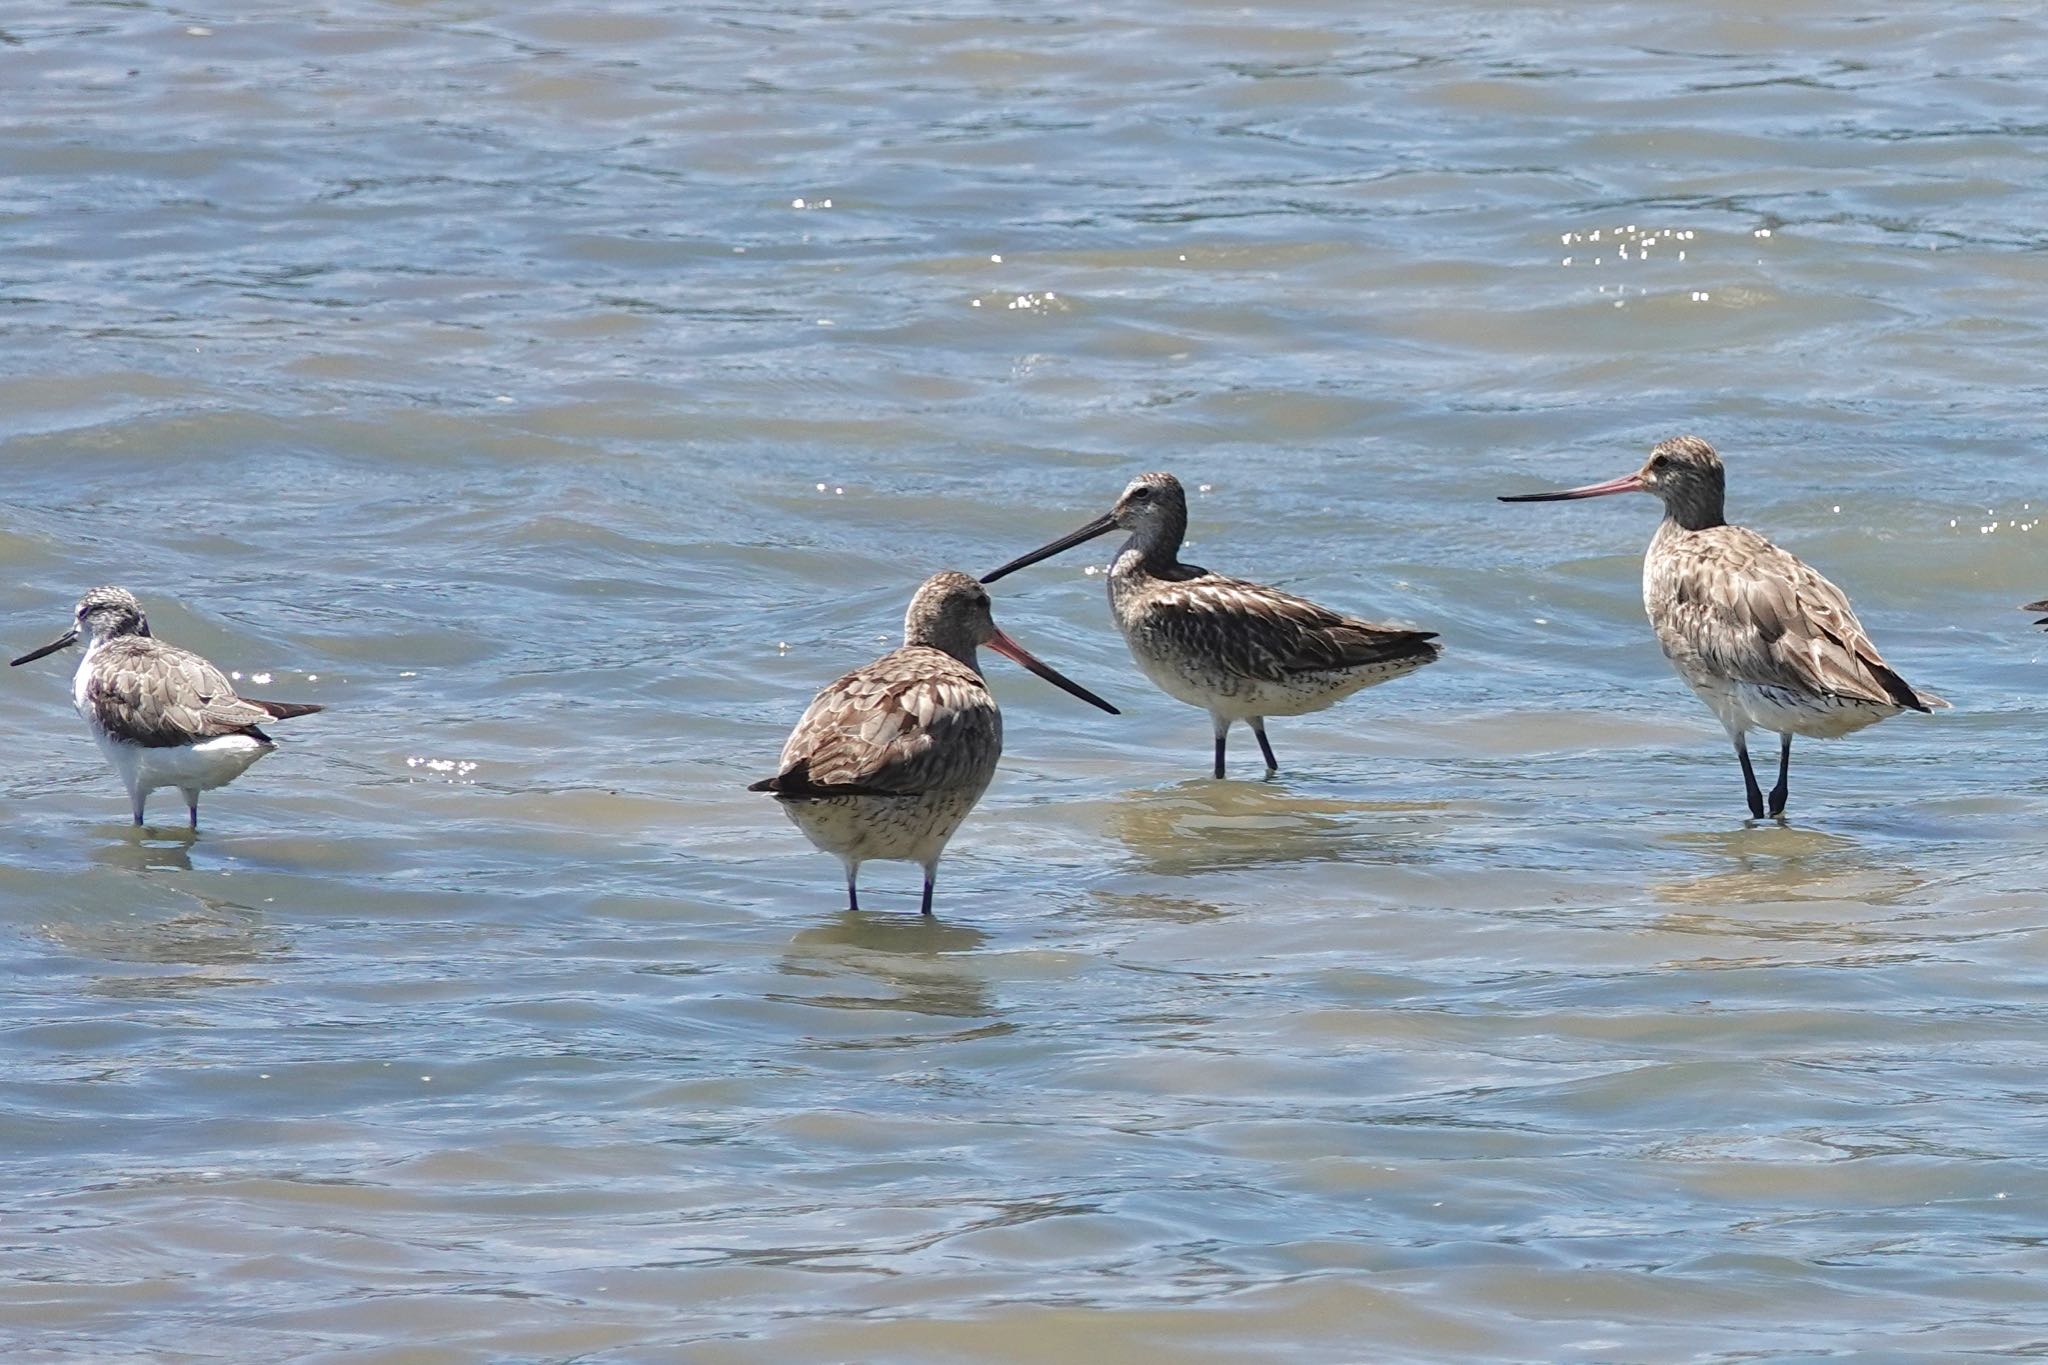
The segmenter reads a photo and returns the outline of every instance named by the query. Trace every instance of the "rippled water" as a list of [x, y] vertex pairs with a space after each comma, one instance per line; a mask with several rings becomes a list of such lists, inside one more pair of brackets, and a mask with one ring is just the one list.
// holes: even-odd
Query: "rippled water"
[[[2042, 643], [2012, 606], [2048, 592], [2040, 515], [2048, 21], [2025, 6], [1359, 5], [613, 4], [68, 4], [1, 17], [0, 621], [9, 656], [51, 638], [81, 589], [111, 579], [142, 592], [158, 631], [330, 712], [281, 726], [282, 751], [208, 803], [202, 838], [137, 837], [51, 661], [4, 676], [6, 857], [0, 860], [0, 1339], [13, 1359], [914, 1361], [1951, 1359], [2038, 1355], [2048, 1342], [2041, 725]], [[1318, 716], [1274, 724], [1279, 781], [1208, 781], [1206, 719], [1148, 689], [1116, 640], [1084, 552], [1000, 584], [999, 620], [1126, 713], [1107, 718], [990, 659], [1009, 724], [1004, 772], [945, 863], [936, 924], [915, 917], [915, 869], [873, 867], [866, 916], [841, 913], [837, 868], [749, 793], [813, 688], [885, 647], [912, 584], [937, 566], [985, 569], [1099, 512], [1131, 473], [1162, 466], [1196, 485], [1193, 559], [1444, 634], [1444, 663]], [[1502, 508], [1490, 495], [1624, 473], [1653, 440], [1694, 429], [1729, 456], [1733, 509], [1845, 583], [1894, 665], [1957, 707], [1798, 751], [1790, 826], [1748, 825], [1726, 740], [1657, 656], [1637, 602], [1648, 502]]]

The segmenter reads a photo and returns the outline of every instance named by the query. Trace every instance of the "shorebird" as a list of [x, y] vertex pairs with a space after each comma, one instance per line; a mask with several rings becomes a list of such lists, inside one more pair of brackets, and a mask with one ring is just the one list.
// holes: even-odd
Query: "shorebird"
[[1214, 777], [1224, 778], [1227, 730], [1238, 720], [1248, 724], [1259, 744], [1269, 777], [1279, 766], [1265, 731], [1266, 718], [1319, 712], [1358, 690], [1404, 675], [1440, 657], [1435, 634], [1348, 617], [1281, 590], [1213, 573], [1177, 559], [1187, 527], [1186, 497], [1180, 482], [1169, 473], [1146, 473], [1131, 481], [1111, 510], [1076, 531], [983, 575], [984, 584], [1114, 530], [1130, 533], [1107, 575], [1111, 608], [1136, 664], [1153, 683], [1175, 699], [1209, 712], [1214, 730]]
[[988, 592], [964, 573], [946, 570], [922, 583], [905, 614], [903, 647], [841, 677], [816, 695], [782, 749], [778, 775], [749, 785], [748, 790], [773, 793], [791, 819], [815, 846], [840, 858], [845, 868], [849, 910], [858, 911], [857, 876], [864, 860], [901, 860], [923, 867], [922, 913], [931, 916], [936, 867], [945, 847], [992, 780], [1002, 749], [1001, 715], [980, 674], [976, 649], [984, 644], [1069, 693], [1113, 715], [1117, 709], [1033, 657], [993, 623]]
[[85, 648], [73, 679], [73, 703], [130, 795], [134, 824], [142, 827], [147, 797], [157, 788], [176, 787], [185, 795], [192, 830], [196, 831], [199, 793], [228, 784], [276, 747], [260, 725], [323, 710], [321, 705], [265, 701], [240, 697], [222, 671], [203, 657], [153, 637], [139, 601], [128, 590], [104, 586], [88, 592], [77, 604], [73, 626], [53, 642], [11, 661], [17, 667], [83, 641]]
[[1644, 605], [1663, 652], [1681, 678], [1724, 724], [1740, 761], [1752, 817], [1763, 818], [1767, 807], [1748, 753], [1747, 732], [1756, 728], [1780, 736], [1779, 773], [1768, 800], [1768, 814], [1782, 816], [1789, 794], [1789, 759], [1794, 735], [1835, 739], [1907, 710], [1926, 712], [1949, 703], [1913, 688], [1881, 658], [1840, 589], [1793, 555], [1754, 531], [1725, 522], [1724, 468], [1714, 449], [1699, 437], [1683, 436], [1658, 444], [1639, 471], [1607, 482], [1562, 491], [1504, 496], [1507, 502], [1570, 500], [1641, 491], [1658, 496], [1666, 513], [1646, 552], [1643, 582]]

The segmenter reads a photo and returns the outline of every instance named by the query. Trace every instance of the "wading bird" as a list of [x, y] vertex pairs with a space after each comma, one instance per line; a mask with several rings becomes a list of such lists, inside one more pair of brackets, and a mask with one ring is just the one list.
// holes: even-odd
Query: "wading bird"
[[1129, 536], [1109, 569], [1108, 588], [1113, 615], [1141, 672], [1171, 697], [1209, 712], [1214, 730], [1214, 777], [1225, 776], [1226, 733], [1233, 722], [1247, 722], [1258, 742], [1269, 774], [1279, 771], [1264, 720], [1320, 711], [1355, 692], [1413, 671], [1440, 657], [1433, 633], [1350, 618], [1278, 589], [1213, 573], [1178, 560], [1187, 525], [1186, 493], [1173, 474], [1147, 473], [1131, 481], [1111, 510], [1076, 531], [983, 575], [984, 584], [1099, 536], [1122, 530]]
[[176, 787], [186, 796], [191, 829], [196, 832], [199, 792], [227, 785], [276, 746], [260, 725], [320, 711], [321, 705], [265, 701], [239, 697], [223, 672], [204, 657], [152, 637], [140, 602], [123, 588], [101, 587], [88, 592], [77, 604], [73, 627], [51, 643], [11, 661], [16, 667], [81, 642], [85, 648], [73, 679], [73, 702], [99, 747], [128, 790], [135, 826], [143, 826], [147, 797], [157, 788]]
[[1033, 657], [993, 623], [988, 592], [964, 573], [945, 571], [922, 583], [905, 614], [904, 646], [832, 682], [811, 702], [783, 747], [778, 775], [749, 785], [749, 790], [773, 793], [793, 822], [815, 846], [840, 858], [845, 868], [849, 910], [858, 910], [857, 876], [867, 860], [911, 860], [924, 868], [922, 912], [931, 916], [936, 867], [946, 845], [991, 782], [1002, 750], [1002, 717], [979, 672], [976, 649], [984, 644], [1062, 689], [1113, 715], [1117, 709]]
[[[1879, 656], [1840, 589], [1806, 564], [1752, 530], [1725, 522], [1724, 467], [1711, 445], [1686, 435], [1658, 444], [1639, 471], [1608, 482], [1555, 492], [1504, 496], [1506, 502], [1570, 500], [1642, 491], [1660, 498], [1666, 513], [1647, 550], [1643, 581], [1645, 609], [1664, 653], [1680, 676], [1723, 723], [1739, 756], [1752, 817], [1782, 816], [1789, 793], [1789, 758], [1794, 736], [1838, 738], [1909, 709], [1924, 712], [1949, 703], [1913, 688]], [[1766, 803], [1752, 766], [1746, 737], [1752, 728], [1780, 735], [1779, 778]]]

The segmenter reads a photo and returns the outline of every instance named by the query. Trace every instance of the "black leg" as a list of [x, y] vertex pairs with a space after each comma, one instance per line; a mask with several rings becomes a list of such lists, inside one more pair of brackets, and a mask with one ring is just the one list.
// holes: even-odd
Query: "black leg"
[[1219, 728], [1216, 733], [1214, 744], [1214, 759], [1213, 776], [1217, 779], [1223, 779], [1225, 774], [1226, 730]]
[[1279, 766], [1263, 726], [1263, 717], [1254, 717], [1249, 722], [1260, 747], [1269, 775], [1278, 772]]
[[933, 917], [932, 906], [935, 874], [927, 871], [923, 884], [921, 907], [922, 914], [927, 917]]
[[186, 792], [189, 817], [189, 829], [196, 834], [198, 818], [197, 812], [198, 802], [198, 796], [196, 792]]
[[1765, 806], [1763, 794], [1755, 775], [1746, 741], [1746, 735], [1736, 735], [1734, 742], [1745, 780], [1747, 800], [1752, 817], [1760, 819], [1765, 816]]
[[856, 884], [858, 868], [856, 863], [847, 867], [846, 881], [848, 896], [848, 911], [858, 912], [860, 908], [858, 901]]
[[1789, 793], [1789, 761], [1793, 737], [1789, 732], [1781, 735], [1781, 752], [1778, 779], [1769, 796], [1769, 814], [1774, 817], [1781, 816], [1785, 810]]

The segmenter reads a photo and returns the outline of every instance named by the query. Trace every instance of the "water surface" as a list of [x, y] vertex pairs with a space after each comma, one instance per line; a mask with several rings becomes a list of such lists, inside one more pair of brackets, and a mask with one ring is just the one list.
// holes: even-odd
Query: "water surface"
[[[0, 1337], [13, 1357], [90, 1360], [1950, 1360], [2039, 1354], [2048, 1140], [2043, 1140], [2042, 645], [2012, 606], [2048, 592], [2040, 516], [2048, 25], [2026, 8], [1628, 4], [936, 5], [321, 3], [59, 5], [1, 20], [0, 620], [9, 656], [51, 638], [84, 587], [116, 580], [143, 594], [158, 632], [329, 712], [280, 727], [283, 750], [206, 804], [202, 838], [136, 837], [52, 660], [5, 676], [0, 883]], [[893, 640], [910, 587], [939, 566], [983, 570], [1082, 522], [1149, 467], [1189, 482], [1196, 561], [1444, 634], [1443, 663], [1318, 716], [1274, 723], [1280, 780], [1209, 781], [1207, 720], [1148, 689], [1108, 625], [1096, 545], [999, 584], [999, 620], [1126, 711], [1111, 719], [992, 659], [1010, 744], [1003, 773], [943, 866], [937, 924], [917, 920], [914, 869], [872, 868], [861, 917], [840, 911], [837, 868], [749, 793], [814, 688]], [[1897, 668], [1957, 707], [1797, 751], [1790, 824], [1749, 824], [1726, 740], [1657, 656], [1638, 604], [1648, 502], [1503, 508], [1492, 494], [1614, 476], [1688, 429], [1728, 455], [1732, 509], [1838, 579]]]

